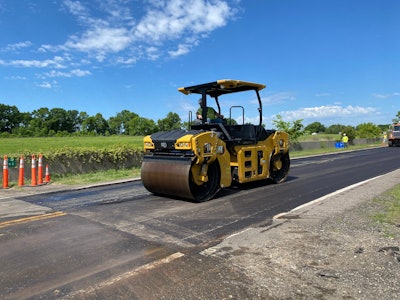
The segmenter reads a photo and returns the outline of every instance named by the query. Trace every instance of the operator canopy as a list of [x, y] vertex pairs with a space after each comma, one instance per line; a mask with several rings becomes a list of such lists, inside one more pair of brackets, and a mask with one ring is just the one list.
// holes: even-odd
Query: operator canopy
[[194, 93], [197, 94], [206, 94], [214, 98], [224, 94], [252, 90], [260, 91], [266, 87], [264, 84], [260, 84], [238, 80], [226, 79], [218, 80], [214, 82], [207, 83], [193, 86], [185, 87], [178, 88], [178, 90], [186, 95]]
[[202, 114], [203, 118], [203, 123], [207, 118], [205, 107], [206, 107], [206, 95], [208, 95], [213, 98], [214, 98], [218, 107], [218, 113], [220, 113], [220, 108], [218, 98], [221, 95], [245, 91], [255, 91], [258, 100], [259, 108], [258, 107], [259, 115], [259, 125], [263, 124], [262, 123], [262, 103], [259, 91], [265, 88], [267, 85], [262, 84], [244, 81], [239, 80], [227, 79], [223, 79], [208, 83], [192, 86], [178, 88], [178, 91], [182, 92], [183, 94], [188, 95], [193, 93], [202, 95], [200, 106], [204, 109]]

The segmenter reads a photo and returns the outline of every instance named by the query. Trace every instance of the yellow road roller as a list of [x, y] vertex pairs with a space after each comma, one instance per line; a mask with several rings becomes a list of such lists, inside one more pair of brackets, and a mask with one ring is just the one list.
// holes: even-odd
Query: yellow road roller
[[[262, 102], [259, 92], [265, 88], [264, 84], [228, 79], [224, 79], [213, 82], [192, 86], [177, 89], [185, 95], [194, 94], [200, 94], [198, 117], [192, 121], [192, 114], [189, 112], [189, 129], [184, 129], [159, 132], [144, 137], [144, 156], [141, 168], [141, 179], [146, 189], [152, 193], [190, 200], [194, 202], [203, 202], [212, 199], [221, 188], [262, 180], [271, 180], [276, 183], [284, 182], [287, 178], [290, 166], [288, 139], [288, 134], [282, 131], [265, 129], [262, 123]], [[222, 116], [220, 106], [220, 97], [230, 93], [249, 92], [255, 93], [258, 101], [259, 122], [257, 125], [244, 123], [244, 106], [233, 106], [229, 108], [229, 119], [210, 119], [210, 109], [207, 105], [207, 101], [214, 99], [217, 107], [212, 117]], [[243, 109], [243, 119], [241, 125], [232, 119], [231, 112], [234, 107]]]

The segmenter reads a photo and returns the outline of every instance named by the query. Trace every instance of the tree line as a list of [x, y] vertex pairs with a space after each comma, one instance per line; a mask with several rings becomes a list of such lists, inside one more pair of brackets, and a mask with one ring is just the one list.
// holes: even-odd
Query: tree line
[[62, 108], [54, 108], [50, 109], [45, 107], [37, 109], [32, 112], [22, 112], [15, 106], [0, 104], [0, 136], [4, 137], [11, 136], [54, 136], [77, 135], [131, 135], [133, 136], [150, 134], [159, 131], [164, 131], [181, 128], [182, 124], [181, 119], [177, 113], [169, 112], [165, 118], [156, 121], [142, 117], [135, 113], [127, 110], [124, 110], [111, 117], [106, 120], [101, 113], [91, 116], [84, 112], [80, 112], [76, 110], [66, 110]]
[[[288, 122], [284, 121], [280, 115], [277, 115], [276, 119], [272, 120], [277, 129], [284, 131], [288, 133], [291, 141], [295, 143], [298, 141], [298, 138], [304, 135], [316, 133], [318, 134], [322, 133], [331, 134], [342, 134], [346, 133], [350, 142], [356, 138], [365, 138], [370, 139], [381, 138], [384, 132], [388, 130], [390, 124], [376, 125], [370, 122], [360, 124], [356, 126], [338, 124], [334, 124], [328, 127], [319, 122], [314, 122], [306, 126], [303, 125], [301, 119], [292, 122]], [[398, 122], [395, 120], [400, 120], [400, 111], [396, 117], [398, 119], [393, 119], [393, 122]]]
[[[54, 108], [50, 109], [45, 107], [37, 109], [32, 112], [22, 112], [15, 106], [0, 104], [0, 137], [15, 136], [55, 136], [78, 135], [123, 135], [142, 136], [160, 131], [166, 131], [176, 129], [187, 128], [187, 122], [183, 122], [177, 113], [169, 112], [165, 118], [156, 121], [142, 117], [135, 113], [127, 110], [123, 110], [115, 115], [106, 120], [101, 113], [91, 116], [84, 112], [80, 112], [76, 110], [66, 110], [62, 108]], [[356, 127], [337, 124], [326, 127], [318, 121], [305, 126], [302, 123], [303, 119], [290, 122], [283, 121], [281, 116], [277, 115], [273, 122], [276, 128], [287, 132], [294, 141], [301, 135], [315, 133], [328, 133], [339, 134], [344, 132], [348, 135], [350, 140], [356, 138], [373, 138], [380, 137], [384, 131], [388, 129], [389, 124], [381, 125], [376, 125], [372, 123], [365, 123], [357, 125]], [[400, 119], [400, 112], [398, 112], [393, 122]], [[234, 120], [230, 120], [235, 124]]]

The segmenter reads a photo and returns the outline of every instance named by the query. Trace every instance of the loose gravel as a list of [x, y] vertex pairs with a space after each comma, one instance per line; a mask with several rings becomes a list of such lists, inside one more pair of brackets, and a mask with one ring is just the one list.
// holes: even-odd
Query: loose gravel
[[312, 204], [276, 217], [272, 225], [264, 228], [251, 228], [225, 239], [222, 243], [203, 252], [204, 255], [221, 258], [240, 270], [253, 282], [249, 288], [254, 294], [253, 299], [372, 299], [388, 300], [400, 299], [400, 224], [387, 224], [378, 222], [372, 217], [383, 210], [382, 202], [391, 200], [386, 198], [383, 193], [400, 182], [400, 170], [386, 175], [317, 200]]

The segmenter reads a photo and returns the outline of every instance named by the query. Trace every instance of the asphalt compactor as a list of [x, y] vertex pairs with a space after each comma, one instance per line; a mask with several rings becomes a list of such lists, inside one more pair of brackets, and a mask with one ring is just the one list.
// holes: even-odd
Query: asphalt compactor
[[[275, 130], [266, 130], [262, 124], [262, 104], [259, 91], [266, 87], [262, 84], [226, 79], [209, 83], [181, 88], [177, 89], [185, 95], [194, 94], [202, 95], [199, 102], [201, 115], [200, 119], [192, 120], [191, 113], [189, 119], [190, 128], [186, 130], [174, 130], [155, 133], [144, 137], [144, 156], [141, 169], [142, 182], [146, 189], [153, 193], [186, 199], [196, 202], [203, 202], [212, 199], [221, 188], [228, 187], [234, 184], [239, 184], [269, 179], [276, 183], [284, 182], [287, 178], [290, 165], [287, 133]], [[250, 91], [254, 91], [258, 99], [259, 125], [244, 124], [244, 108], [240, 106], [235, 106], [243, 109], [243, 124], [231, 124], [232, 106], [230, 110], [229, 120], [207, 120], [207, 99], [214, 98], [219, 111], [217, 115], [221, 114], [219, 101], [219, 97], [227, 94]]]

